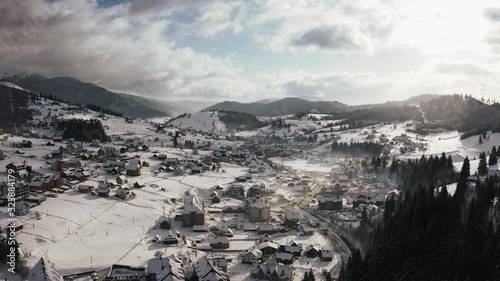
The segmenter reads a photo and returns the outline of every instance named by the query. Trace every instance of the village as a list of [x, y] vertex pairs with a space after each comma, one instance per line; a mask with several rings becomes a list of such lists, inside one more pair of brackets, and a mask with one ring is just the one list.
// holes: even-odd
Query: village
[[[1, 134], [0, 166], [4, 168], [2, 175], [15, 174], [15, 192], [16, 238], [19, 243], [20, 258], [25, 264], [25, 276], [38, 276], [40, 272], [53, 275], [45, 280], [245, 280], [301, 280], [305, 273], [310, 271], [318, 277], [336, 279], [353, 250], [363, 251], [362, 246], [351, 234], [364, 218], [381, 216], [387, 198], [397, 199], [400, 195], [399, 183], [386, 174], [386, 159], [405, 159], [425, 152], [436, 153], [456, 138], [452, 133], [433, 136], [428, 140], [406, 131], [407, 123], [374, 125], [368, 128], [328, 132], [314, 146], [297, 138], [310, 139], [319, 125], [331, 128], [330, 123], [289, 120], [297, 127], [287, 143], [269, 136], [270, 128], [251, 131], [232, 132], [225, 129], [216, 112], [203, 112], [186, 115], [168, 122], [127, 118], [105, 114], [41, 98], [30, 106], [37, 112], [29, 127], [18, 134]], [[331, 143], [374, 140], [383, 145], [380, 159], [329, 154]], [[87, 142], [65, 137], [59, 122], [71, 120], [101, 120], [107, 136], [98, 135]], [[4, 181], [0, 186], [1, 233], [10, 235], [7, 227], [8, 207], [8, 185]], [[461, 151], [455, 150], [453, 164], [458, 166], [463, 160]], [[275, 133], [285, 135], [293, 130], [289, 129]], [[457, 147], [467, 152], [470, 147]], [[22, 280], [9, 275], [10, 280]]]
[[[15, 210], [18, 224], [16, 236], [20, 243], [20, 252], [31, 272], [42, 270], [63, 276], [64, 280], [113, 280], [127, 276], [128, 280], [163, 280], [167, 276], [181, 280], [243, 280], [249, 278], [267, 280], [295, 280], [311, 269], [319, 276], [337, 276], [341, 264], [358, 245], [341, 229], [343, 238], [330, 230], [335, 226], [356, 225], [366, 211], [375, 216], [382, 211], [386, 196], [397, 196], [394, 183], [384, 182], [383, 177], [361, 167], [359, 159], [336, 159], [330, 169], [315, 171], [296, 169], [265, 157], [265, 150], [278, 149], [274, 144], [256, 145], [257, 137], [220, 136], [214, 133], [167, 125], [159, 130], [153, 122], [118, 118], [42, 99], [37, 105], [40, 114], [31, 123], [32, 129], [20, 135], [2, 135], [1, 162], [5, 173], [10, 170], [16, 173]], [[114, 140], [110, 142], [97, 139], [87, 142], [64, 139], [56, 127], [57, 119], [86, 118], [102, 118]], [[1, 190], [0, 205], [7, 206], [5, 182]], [[295, 148], [279, 147], [283, 155], [297, 154]], [[321, 160], [314, 153], [301, 155], [310, 161]], [[60, 252], [73, 249], [74, 257], [61, 257]], [[174, 148], [174, 140], [182, 145]], [[0, 215], [8, 215], [5, 208]], [[3, 224], [2, 233], [8, 232]]]

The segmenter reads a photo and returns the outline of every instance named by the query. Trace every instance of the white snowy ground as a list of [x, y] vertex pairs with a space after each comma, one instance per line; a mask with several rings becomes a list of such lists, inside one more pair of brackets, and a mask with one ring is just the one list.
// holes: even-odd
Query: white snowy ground
[[197, 131], [201, 131], [211, 133], [221, 133], [225, 132], [225, 127], [224, 123], [220, 120], [218, 116], [219, 112], [213, 112], [199, 112], [193, 113], [185, 117], [178, 118], [169, 122], [168, 124], [169, 126], [186, 128], [192, 129]]
[[[152, 258], [157, 250], [166, 250], [163, 245], [156, 245], [150, 242], [155, 233], [164, 236], [168, 233], [162, 230], [153, 230], [153, 233], [148, 233], [158, 219], [163, 213], [167, 214], [181, 206], [180, 200], [186, 191], [197, 193], [204, 197], [211, 192], [207, 189], [215, 185], [234, 181], [234, 177], [244, 173], [240, 168], [227, 169], [225, 174], [209, 172], [201, 176], [195, 175], [183, 177], [167, 177], [163, 178], [147, 177], [138, 177], [138, 182], [148, 184], [143, 189], [131, 189], [138, 197], [129, 201], [122, 201], [112, 198], [106, 198], [85, 194], [70, 190], [56, 198], [49, 198], [39, 206], [32, 208], [29, 215], [18, 218], [18, 223], [22, 223], [25, 227], [19, 232], [17, 237], [21, 243], [21, 253], [27, 260], [30, 267], [41, 257], [47, 257], [63, 274], [93, 269], [102, 269], [114, 263], [137, 265], [146, 265], [147, 261]], [[194, 239], [200, 234], [195, 234], [189, 229], [184, 229], [177, 223], [172, 231], [178, 230], [182, 234]], [[168, 255], [180, 250], [187, 251], [186, 247], [168, 247]], [[177, 198], [177, 205], [172, 204], [171, 198]], [[155, 188], [148, 185], [153, 182], [160, 187]], [[41, 219], [36, 219], [36, 212], [40, 213]], [[166, 188], [167, 192], [162, 192], [159, 188]], [[7, 214], [2, 209], [2, 218]]]

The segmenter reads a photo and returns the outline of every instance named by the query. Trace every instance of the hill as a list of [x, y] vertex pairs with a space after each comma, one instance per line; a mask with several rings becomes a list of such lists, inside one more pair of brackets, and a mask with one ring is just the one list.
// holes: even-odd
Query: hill
[[6, 75], [0, 79], [1, 80], [13, 83], [20, 87], [36, 93], [51, 94], [56, 97], [74, 104], [84, 105], [89, 103], [94, 104], [106, 109], [121, 113], [126, 116], [147, 118], [168, 116], [172, 115], [170, 108], [165, 103], [160, 103], [155, 100], [127, 94], [113, 92], [94, 84], [81, 81], [71, 77], [59, 77], [49, 78], [36, 74], [16, 74], [14, 75]]
[[29, 119], [30, 120], [32, 115], [30, 110], [28, 110], [28, 106], [32, 95], [30, 92], [20, 89], [14, 85], [2, 84], [4, 85], [0, 85], [0, 129], [10, 131], [17, 128], [18, 125], [25, 125]]
[[266, 124], [260, 121], [253, 115], [245, 113], [230, 111], [204, 111], [202, 112], [198, 112], [187, 114], [183, 114], [169, 121], [166, 125], [173, 127], [205, 132], [212, 133], [221, 133], [229, 131], [250, 130], [262, 127]]
[[206, 111], [214, 110], [233, 111], [243, 112], [258, 116], [275, 116], [291, 114], [295, 114], [303, 112], [328, 113], [343, 109], [347, 106], [335, 101], [310, 101], [298, 98], [291, 97], [289, 98], [285, 98], [267, 103], [258, 102], [250, 103], [242, 103], [231, 101], [227, 101], [219, 103], [204, 109]]

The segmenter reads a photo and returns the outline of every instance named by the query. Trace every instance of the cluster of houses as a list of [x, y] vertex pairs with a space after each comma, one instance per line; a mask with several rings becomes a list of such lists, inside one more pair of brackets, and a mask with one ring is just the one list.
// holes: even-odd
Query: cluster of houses
[[253, 265], [251, 272], [251, 277], [258, 279], [287, 281], [293, 279], [293, 269], [292, 264], [297, 260], [303, 257], [311, 259], [319, 258], [322, 262], [332, 262], [334, 254], [333, 250], [319, 247], [315, 245], [302, 245], [293, 240], [285, 244], [279, 244], [274, 242], [269, 235], [265, 235], [259, 239], [258, 244], [241, 254], [242, 262]]
[[91, 271], [66, 275], [62, 275], [52, 263], [42, 258], [30, 269], [28, 276], [28, 281], [67, 281], [71, 280], [76, 281], [81, 280], [104, 281], [114, 281], [118, 280], [129, 281], [230, 281], [229, 275], [217, 266], [220, 262], [217, 258], [211, 259], [204, 256], [194, 261], [185, 261], [175, 256], [165, 257], [161, 257], [155, 258], [148, 261], [147, 267], [137, 267], [125, 265], [115, 264], [105, 270], [99, 272]]

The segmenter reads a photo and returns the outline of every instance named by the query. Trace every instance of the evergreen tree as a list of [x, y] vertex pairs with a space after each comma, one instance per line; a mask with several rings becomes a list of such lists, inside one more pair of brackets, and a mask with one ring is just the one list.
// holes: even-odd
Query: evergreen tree
[[486, 175], [488, 170], [487, 168], [486, 159], [486, 155], [484, 151], [480, 154], [478, 168], [478, 174], [481, 175]]
[[491, 166], [496, 165], [498, 161], [497, 155], [497, 151], [495, 146], [493, 146], [488, 162], [488, 165]]
[[460, 174], [460, 176], [464, 178], [468, 178], [470, 175], [470, 163], [468, 157], [466, 156], [464, 160]]

